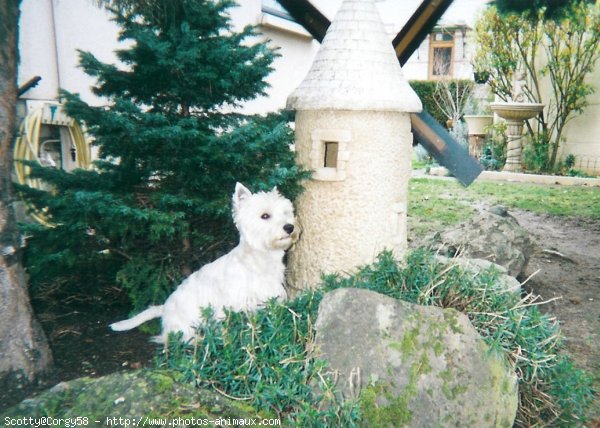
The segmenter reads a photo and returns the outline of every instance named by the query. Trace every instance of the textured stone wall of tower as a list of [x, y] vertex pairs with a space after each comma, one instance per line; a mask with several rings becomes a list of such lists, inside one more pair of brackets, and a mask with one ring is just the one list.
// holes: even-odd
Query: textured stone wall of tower
[[359, 266], [371, 262], [384, 249], [391, 249], [399, 258], [405, 253], [407, 238], [406, 225], [407, 191], [411, 170], [410, 165], [412, 138], [409, 113], [421, 111], [421, 102], [404, 78], [391, 43], [372, 0], [344, 0], [329, 29], [305, 79], [287, 99], [287, 107], [296, 111], [296, 148], [298, 163], [313, 171], [313, 177], [305, 185], [305, 191], [297, 201], [297, 213], [302, 231], [301, 237], [289, 255], [289, 282], [293, 288], [317, 287], [322, 273], [349, 273]]

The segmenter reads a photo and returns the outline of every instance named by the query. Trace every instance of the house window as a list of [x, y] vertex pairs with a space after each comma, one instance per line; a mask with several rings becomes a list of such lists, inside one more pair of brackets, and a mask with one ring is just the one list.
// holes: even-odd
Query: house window
[[449, 32], [439, 31], [441, 32], [435, 32], [430, 35], [429, 73], [429, 79], [438, 79], [452, 77], [454, 62], [454, 34]]

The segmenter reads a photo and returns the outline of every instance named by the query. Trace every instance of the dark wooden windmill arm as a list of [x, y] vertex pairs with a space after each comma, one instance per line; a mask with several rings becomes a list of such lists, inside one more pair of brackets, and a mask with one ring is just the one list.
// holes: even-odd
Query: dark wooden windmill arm
[[416, 51], [425, 39], [433, 30], [436, 24], [447, 9], [453, 2], [453, 0], [424, 0], [403, 27], [393, 40], [392, 43], [401, 66], [405, 64], [413, 53]]
[[411, 120], [412, 130], [417, 140], [438, 162], [449, 170], [452, 174], [462, 185], [467, 186], [471, 184], [479, 175], [484, 169], [477, 160], [469, 155], [467, 150], [456, 141], [441, 124], [426, 111], [422, 111], [421, 113], [411, 114]]
[[314, 39], [321, 43], [330, 24], [328, 18], [324, 15], [308, 0], [277, 0], [299, 24], [303, 26], [311, 35]]
[[[473, 182], [484, 169], [477, 160], [468, 155], [468, 151], [464, 148], [425, 110], [420, 113], [411, 115], [411, 120], [413, 132], [417, 139], [425, 148], [439, 163], [447, 168], [461, 184], [467, 186]], [[453, 0], [423, 0], [421, 4], [413, 14], [392, 42], [400, 65], [404, 65], [432, 30], [447, 8], [452, 4]], [[322, 41], [331, 22], [308, 0], [277, 0], [297, 22], [301, 24], [318, 42]]]

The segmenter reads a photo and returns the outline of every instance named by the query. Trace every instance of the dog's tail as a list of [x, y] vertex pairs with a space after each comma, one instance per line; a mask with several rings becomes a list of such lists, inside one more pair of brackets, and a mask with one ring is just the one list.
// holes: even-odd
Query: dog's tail
[[163, 304], [158, 306], [152, 306], [140, 313], [129, 319], [111, 324], [110, 323], [110, 328], [114, 331], [124, 331], [132, 329], [136, 327], [149, 320], [162, 316], [163, 310]]

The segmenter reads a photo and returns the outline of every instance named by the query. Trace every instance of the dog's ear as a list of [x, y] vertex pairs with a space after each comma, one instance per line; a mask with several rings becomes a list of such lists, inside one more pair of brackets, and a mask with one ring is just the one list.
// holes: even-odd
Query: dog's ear
[[243, 185], [241, 183], [237, 182], [233, 196], [233, 208], [236, 209], [238, 208], [240, 203], [245, 199], [252, 195], [252, 194], [249, 189], [248, 189]]

